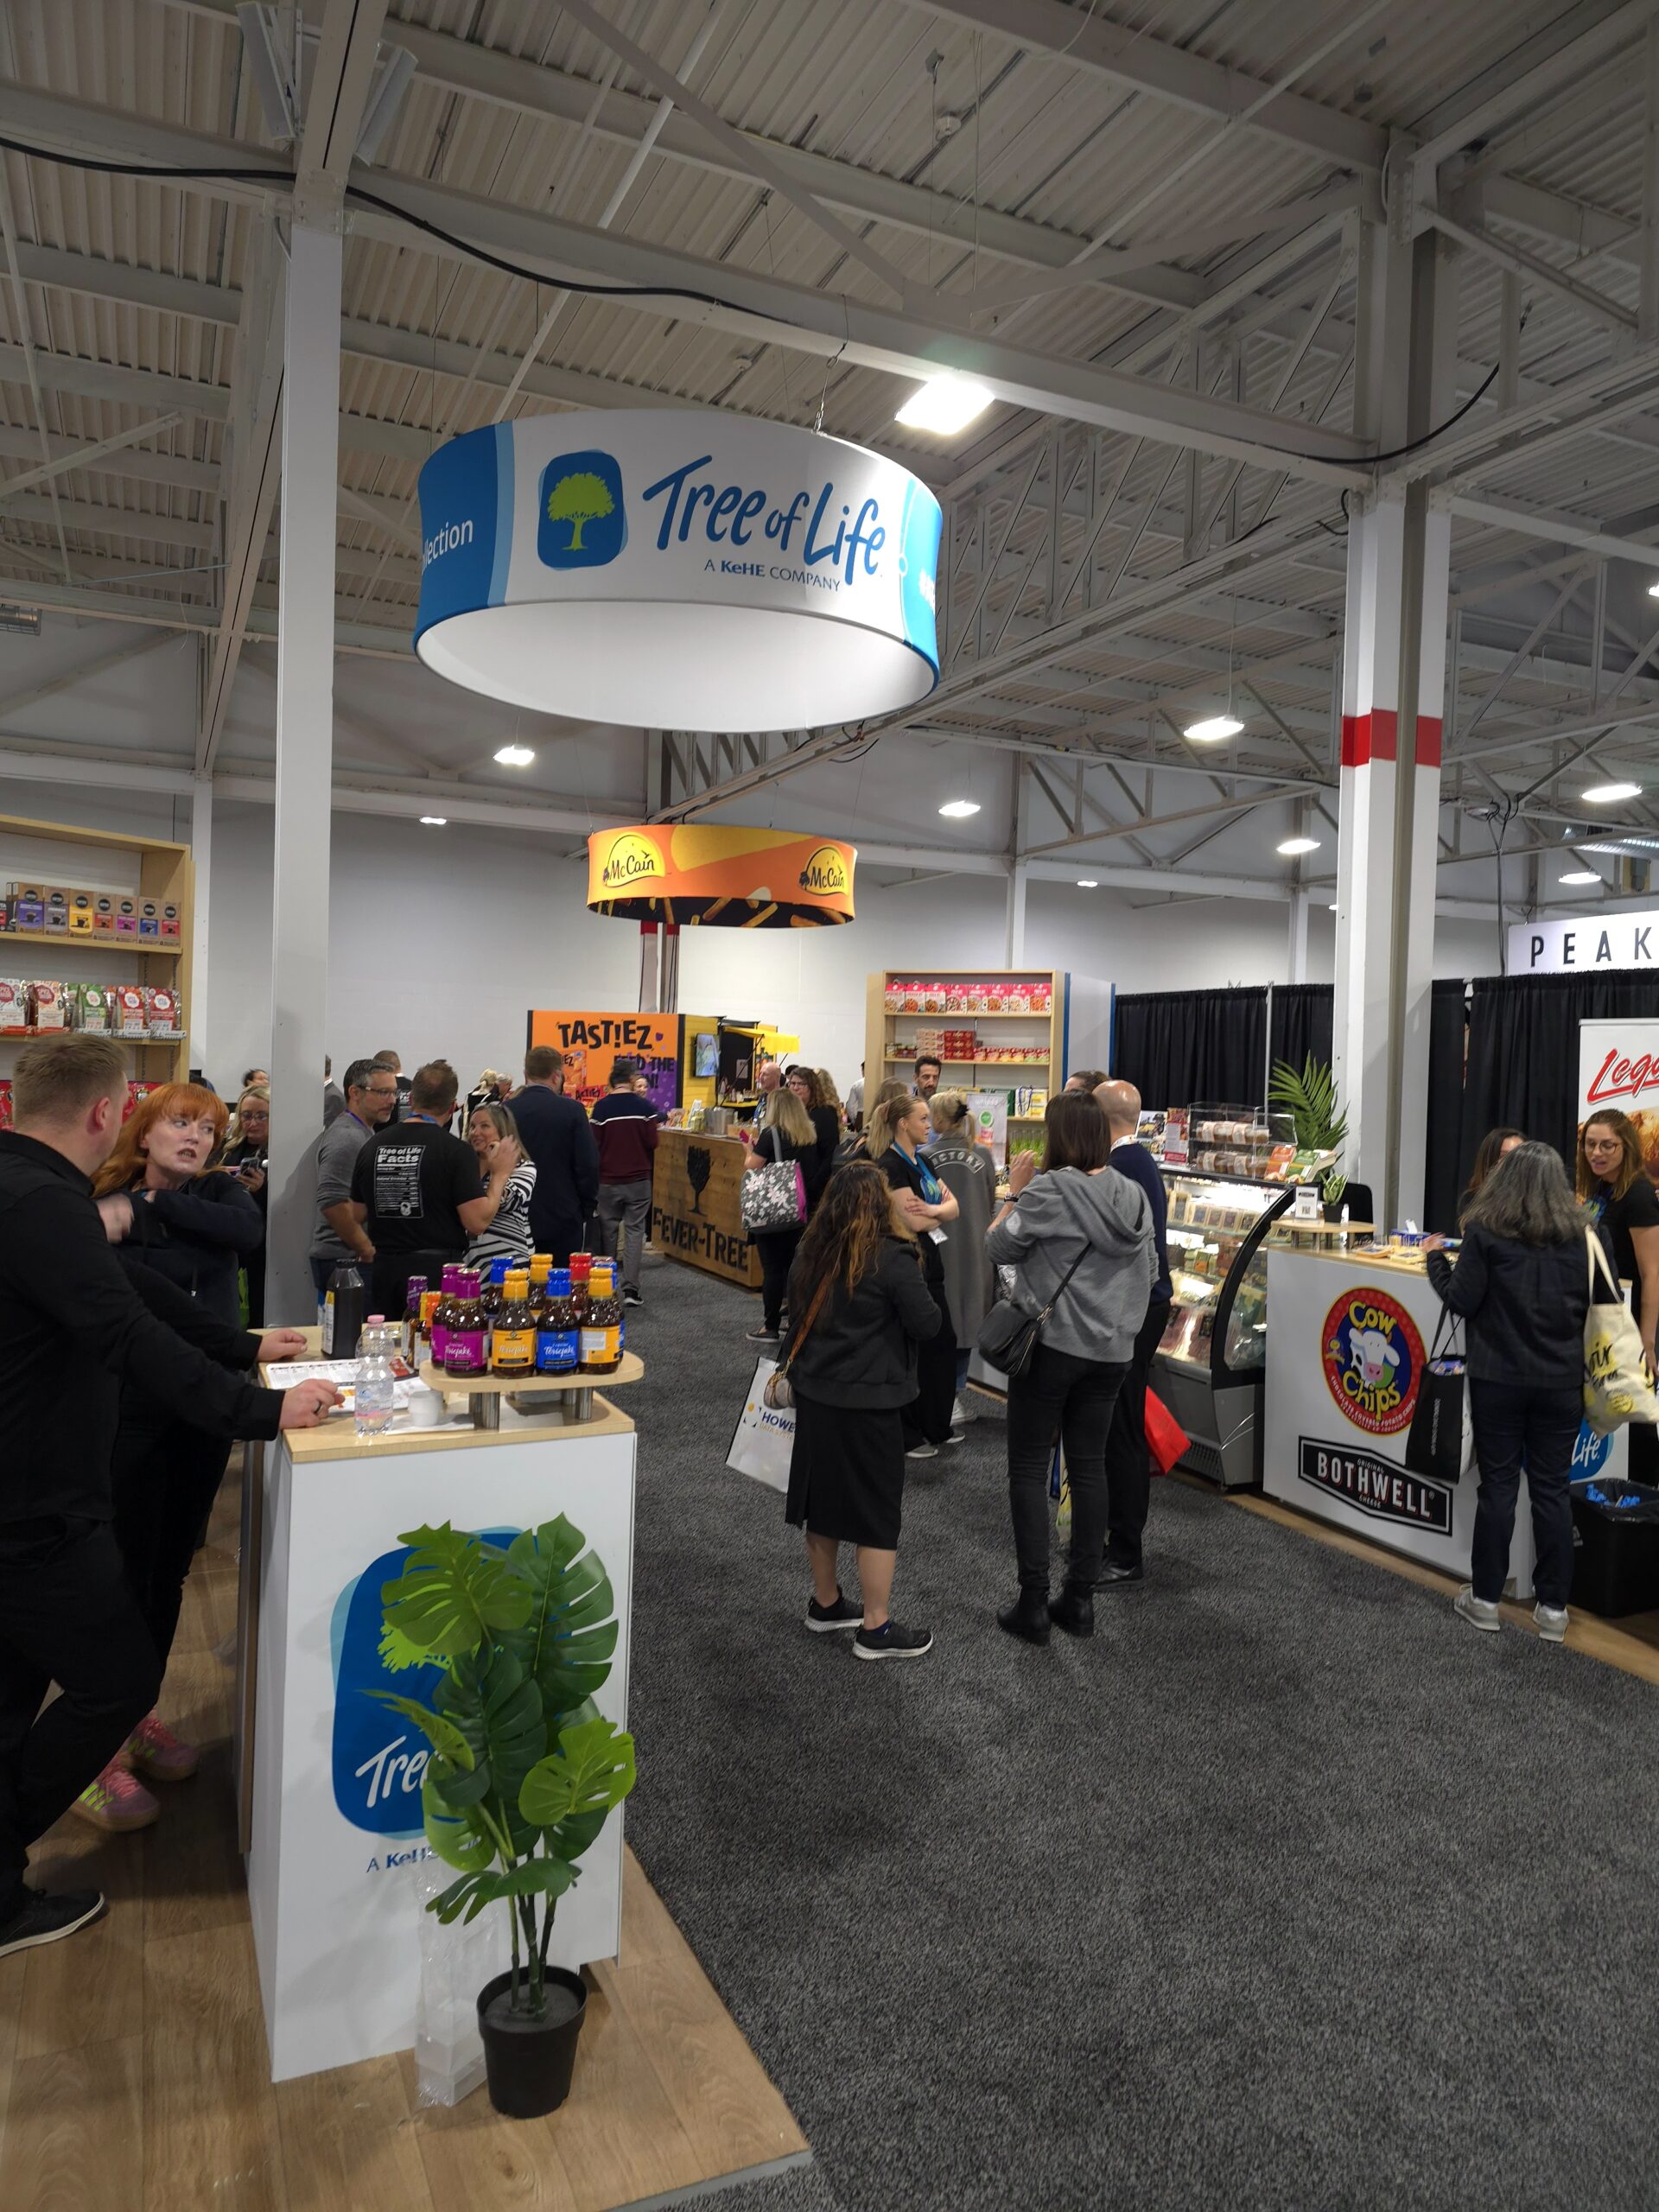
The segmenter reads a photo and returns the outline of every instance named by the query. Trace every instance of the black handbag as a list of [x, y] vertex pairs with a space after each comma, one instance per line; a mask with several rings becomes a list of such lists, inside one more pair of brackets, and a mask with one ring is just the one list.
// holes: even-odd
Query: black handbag
[[1027, 1314], [1009, 1298], [999, 1297], [984, 1317], [976, 1338], [976, 1350], [987, 1363], [1012, 1380], [1024, 1374], [1033, 1357], [1045, 1323], [1090, 1246], [1087, 1238], [1046, 1304], [1035, 1316]]
[[[1466, 1357], [1449, 1341], [1455, 1330], [1451, 1309], [1443, 1307], [1421, 1384], [1406, 1443], [1404, 1463], [1408, 1471], [1453, 1486], [1459, 1484], [1465, 1456]], [[1441, 1350], [1442, 1339], [1448, 1339], [1444, 1355]]]

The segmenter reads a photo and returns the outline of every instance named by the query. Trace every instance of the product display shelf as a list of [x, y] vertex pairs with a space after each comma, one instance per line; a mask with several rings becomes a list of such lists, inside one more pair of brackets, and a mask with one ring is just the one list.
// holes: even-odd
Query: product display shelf
[[[181, 932], [177, 940], [142, 938], [125, 933], [0, 930], [0, 973], [29, 981], [167, 986], [188, 1019], [191, 993], [194, 872], [190, 847], [174, 842], [90, 830], [75, 825], [0, 815], [0, 885], [13, 879], [155, 900], [177, 907]], [[188, 1079], [189, 1039], [184, 1032], [152, 1038], [124, 1037], [111, 1030], [116, 1042], [134, 1051], [134, 1078], [152, 1083]], [[16, 1032], [0, 1037], [0, 1080], [9, 1077], [16, 1050], [31, 1039]]]
[[[979, 1043], [981, 1025], [995, 1025], [1000, 1038], [1006, 1033], [1007, 1046], [1029, 1045], [1029, 1057], [1001, 1059], [966, 1058], [938, 1048], [944, 1069], [961, 1088], [1010, 1090], [1027, 1085], [1052, 1093], [1064, 1084], [1068, 976], [1058, 971], [1033, 969], [993, 969], [982, 968], [943, 970], [931, 969], [880, 970], [868, 976], [866, 1065], [872, 1075], [911, 1066], [918, 1052], [899, 1052], [896, 1046], [913, 1042], [917, 1029], [973, 1031]], [[1035, 1007], [976, 1010], [970, 1006], [945, 1006], [945, 998], [1017, 995], [1045, 1001]], [[938, 998], [939, 1005], [889, 1005], [893, 995], [906, 999]], [[901, 987], [920, 982], [922, 991], [903, 991]], [[917, 1052], [931, 1052], [933, 1047], [918, 1043]]]
[[1169, 1201], [1166, 1234], [1173, 1293], [1169, 1319], [1154, 1366], [1162, 1395], [1192, 1442], [1184, 1464], [1227, 1488], [1259, 1484], [1262, 1470], [1262, 1396], [1267, 1359], [1266, 1241], [1294, 1205], [1294, 1190], [1284, 1185], [1166, 1167], [1162, 1170]]
[[446, 1398], [466, 1397], [473, 1427], [480, 1429], [499, 1428], [503, 1397], [518, 1411], [529, 1417], [555, 1418], [569, 1427], [582, 1426], [613, 1411], [598, 1391], [636, 1382], [645, 1376], [644, 1363], [637, 1354], [625, 1351], [617, 1368], [606, 1373], [577, 1371], [569, 1374], [509, 1377], [489, 1374], [454, 1376], [427, 1362], [419, 1369], [421, 1382]]

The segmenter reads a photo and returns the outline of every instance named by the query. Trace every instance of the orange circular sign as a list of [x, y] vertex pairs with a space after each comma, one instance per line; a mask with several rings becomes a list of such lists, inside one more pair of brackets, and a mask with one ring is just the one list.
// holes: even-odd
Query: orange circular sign
[[849, 843], [774, 830], [699, 824], [647, 824], [601, 830], [590, 835], [588, 905], [599, 914], [683, 925], [756, 929], [831, 925], [853, 921], [855, 848]]

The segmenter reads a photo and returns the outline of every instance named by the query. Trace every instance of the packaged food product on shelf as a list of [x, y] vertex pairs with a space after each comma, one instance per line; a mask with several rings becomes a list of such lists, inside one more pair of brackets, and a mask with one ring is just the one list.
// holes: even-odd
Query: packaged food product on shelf
[[141, 986], [117, 984], [111, 993], [111, 1025], [116, 1033], [127, 1037], [146, 1037], [149, 1032], [149, 1012], [145, 991]]
[[29, 988], [29, 1025], [39, 1031], [59, 1031], [68, 1027], [63, 984], [60, 982], [41, 980], [31, 982]]
[[94, 897], [92, 909], [92, 928], [94, 935], [113, 935], [115, 931], [115, 899], [111, 894], [98, 894]]
[[69, 893], [64, 887], [48, 887], [45, 889], [42, 926], [47, 932], [54, 934], [67, 934], [69, 926]]
[[179, 1007], [176, 995], [165, 986], [145, 988], [144, 995], [148, 1029], [150, 1034], [172, 1038], [178, 1036], [180, 1030]]
[[115, 934], [137, 937], [137, 901], [133, 898], [121, 897], [115, 901]]
[[164, 940], [178, 940], [181, 935], [181, 918], [180, 907], [175, 903], [162, 901], [160, 910], [160, 936]]
[[29, 1025], [29, 986], [23, 978], [0, 978], [0, 1034], [25, 1033]]
[[142, 899], [138, 903], [137, 923], [137, 934], [142, 938], [160, 939], [160, 909], [157, 901]]
[[68, 914], [68, 929], [71, 935], [91, 935], [93, 930], [93, 894], [83, 890], [72, 893]]
[[12, 1115], [12, 1094], [10, 1078], [0, 1078], [0, 1129], [9, 1129], [13, 1126]]

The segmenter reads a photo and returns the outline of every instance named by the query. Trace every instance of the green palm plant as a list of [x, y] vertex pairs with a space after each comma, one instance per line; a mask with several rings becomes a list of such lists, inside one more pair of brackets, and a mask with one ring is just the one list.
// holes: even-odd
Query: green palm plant
[[431, 1749], [422, 1786], [426, 1840], [458, 1878], [428, 1905], [446, 1924], [499, 1902], [508, 1906], [512, 1929], [511, 2011], [533, 2019], [545, 2014], [544, 1983], [557, 1899], [578, 1879], [580, 1859], [635, 1782], [633, 1738], [598, 1713], [592, 1698], [608, 1676], [619, 1633], [611, 1580], [583, 1535], [563, 1515], [499, 1548], [469, 1532], [424, 1526], [399, 1538], [410, 1550], [401, 1574], [383, 1585], [383, 1655], [391, 1668], [434, 1662], [443, 1668], [429, 1707], [391, 1692], [369, 1692], [421, 1731]]
[[[1340, 1113], [1333, 1072], [1329, 1064], [1319, 1062], [1309, 1052], [1300, 1071], [1286, 1060], [1274, 1062], [1270, 1071], [1268, 1092], [1268, 1106], [1287, 1112], [1291, 1118], [1295, 1144], [1299, 1151], [1340, 1151], [1347, 1135], [1345, 1115]], [[1339, 1201], [1347, 1179], [1334, 1168], [1323, 1179], [1322, 1188], [1326, 1201], [1334, 1205]]]

